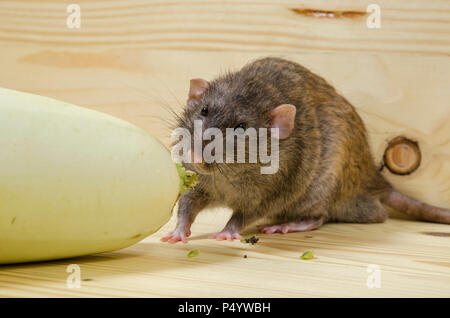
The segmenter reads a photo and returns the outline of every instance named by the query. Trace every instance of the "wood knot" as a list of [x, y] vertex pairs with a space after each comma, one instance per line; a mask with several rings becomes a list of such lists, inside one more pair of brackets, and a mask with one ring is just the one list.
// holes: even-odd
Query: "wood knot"
[[421, 154], [418, 143], [404, 137], [397, 137], [390, 141], [385, 151], [384, 156], [384, 164], [389, 170], [391, 172], [398, 175], [407, 175], [413, 172], [420, 166], [421, 158]]
[[302, 15], [309, 17], [322, 18], [326, 18], [330, 19], [337, 18], [358, 18], [362, 16], [366, 15], [366, 12], [358, 11], [341, 11], [335, 10], [331, 11], [312, 9], [305, 9], [293, 8], [290, 10], [297, 14]]

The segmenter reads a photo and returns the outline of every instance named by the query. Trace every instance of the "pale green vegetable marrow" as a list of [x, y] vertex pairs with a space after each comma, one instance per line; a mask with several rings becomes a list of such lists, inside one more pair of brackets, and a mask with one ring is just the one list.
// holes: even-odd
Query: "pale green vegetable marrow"
[[0, 88], [0, 264], [57, 259], [111, 251], [130, 246], [156, 231], [169, 220], [174, 205], [180, 193], [180, 186], [185, 190], [196, 182], [195, 176], [178, 166], [178, 171], [190, 175], [181, 180], [168, 150], [149, 134], [133, 125], [111, 116], [46, 97]]

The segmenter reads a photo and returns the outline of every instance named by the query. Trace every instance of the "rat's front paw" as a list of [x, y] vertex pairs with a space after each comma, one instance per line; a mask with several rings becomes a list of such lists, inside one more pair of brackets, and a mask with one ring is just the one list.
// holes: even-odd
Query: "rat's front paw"
[[190, 230], [178, 229], [178, 228], [173, 231], [172, 230], [169, 234], [162, 238], [161, 239], [162, 242], [175, 243], [181, 241], [184, 243], [187, 243], [187, 237], [189, 237], [191, 233]]
[[224, 231], [210, 235], [209, 238], [218, 240], [219, 241], [226, 240], [231, 241], [235, 239], [240, 239], [243, 237], [237, 232], [233, 232], [224, 230]]

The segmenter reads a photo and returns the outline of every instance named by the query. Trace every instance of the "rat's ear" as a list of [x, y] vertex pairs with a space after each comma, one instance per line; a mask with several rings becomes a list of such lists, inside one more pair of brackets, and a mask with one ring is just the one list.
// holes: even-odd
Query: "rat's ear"
[[270, 111], [271, 124], [271, 128], [279, 128], [279, 139], [283, 139], [288, 137], [291, 133], [294, 127], [296, 112], [296, 107], [292, 105], [288, 104], [282, 104]]
[[209, 82], [203, 79], [196, 78], [198, 79], [191, 79], [190, 82], [189, 96], [187, 102], [187, 107], [192, 109], [193, 108], [198, 105], [201, 98], [205, 93], [209, 87]]

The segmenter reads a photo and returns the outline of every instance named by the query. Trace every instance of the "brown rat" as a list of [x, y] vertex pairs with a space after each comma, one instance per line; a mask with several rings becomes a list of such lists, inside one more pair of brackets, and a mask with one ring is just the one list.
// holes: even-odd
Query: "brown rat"
[[239, 233], [250, 224], [263, 218], [271, 221], [260, 229], [264, 233], [304, 231], [313, 230], [328, 222], [376, 223], [385, 221], [388, 214], [382, 203], [426, 221], [450, 223], [450, 210], [442, 209], [417, 201], [398, 192], [383, 178], [375, 164], [368, 145], [365, 126], [352, 105], [322, 78], [296, 63], [278, 58], [263, 58], [247, 65], [237, 72], [226, 74], [210, 82], [199, 79], [192, 80], [186, 108], [177, 125], [193, 132], [193, 122], [197, 119], [202, 121], [202, 128], [216, 127], [222, 130], [235, 127], [279, 128], [279, 170], [274, 174], [261, 174], [258, 164], [245, 163], [207, 164], [203, 163], [185, 164], [188, 168], [198, 172], [200, 183], [193, 189], [183, 194], [179, 200], [178, 222], [175, 230], [161, 240], [170, 242], [185, 241], [190, 234], [190, 227], [198, 213], [206, 207], [223, 206], [231, 208], [233, 213], [224, 230], [210, 237], [220, 240], [241, 238]]

